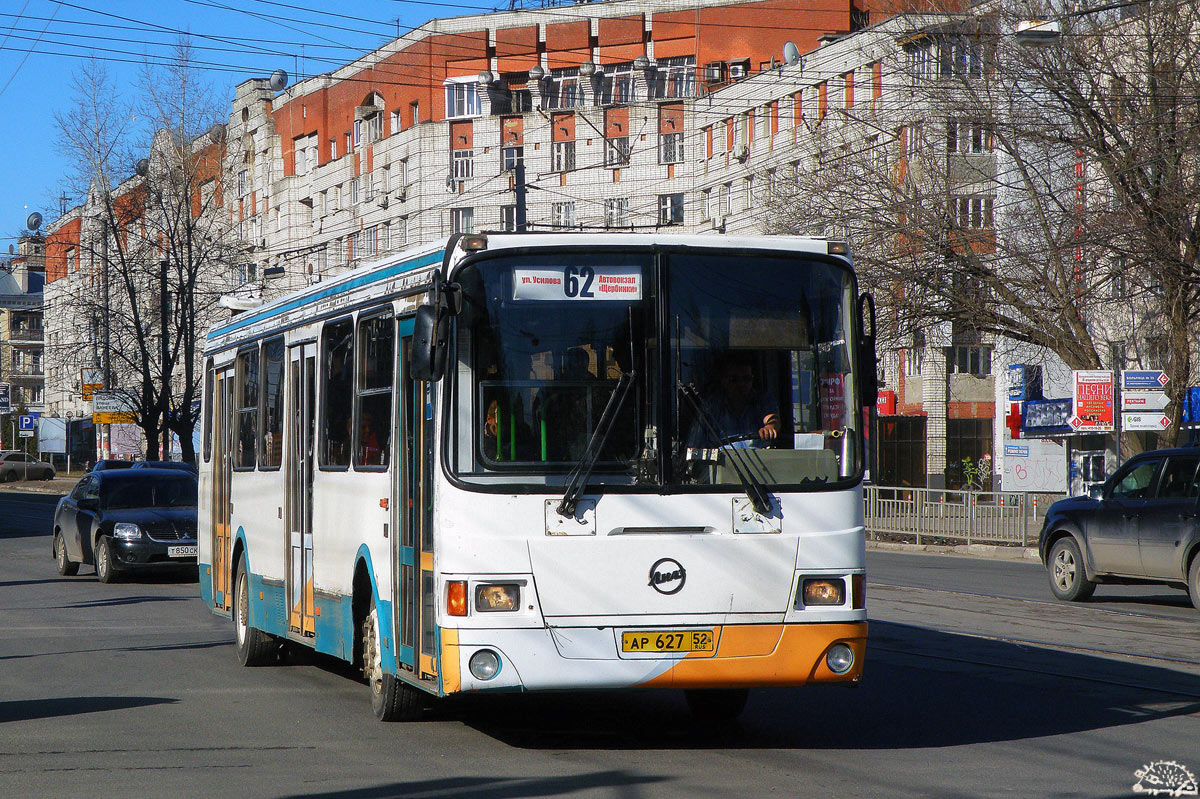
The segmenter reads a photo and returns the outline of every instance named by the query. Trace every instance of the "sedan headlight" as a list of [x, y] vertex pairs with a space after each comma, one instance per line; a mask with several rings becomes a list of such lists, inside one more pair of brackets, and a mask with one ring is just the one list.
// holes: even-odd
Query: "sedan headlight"
[[797, 609], [806, 606], [834, 606], [843, 605], [845, 601], [845, 581], [840, 578], [801, 578], [801, 589], [798, 593], [796, 605]]
[[128, 540], [135, 540], [141, 538], [142, 532], [140, 528], [137, 524], [129, 523], [116, 523], [113, 529], [114, 535], [117, 539]]

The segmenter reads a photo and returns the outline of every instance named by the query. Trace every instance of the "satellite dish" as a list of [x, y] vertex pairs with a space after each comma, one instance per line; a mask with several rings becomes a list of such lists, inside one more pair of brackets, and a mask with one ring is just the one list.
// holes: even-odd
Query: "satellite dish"
[[282, 69], [276, 69], [271, 75], [269, 79], [269, 87], [274, 91], [281, 91], [287, 87], [288, 83], [288, 75], [286, 71]]
[[787, 41], [783, 47], [783, 58], [785, 63], [790, 66], [799, 63], [801, 55], [795, 43], [791, 41]]
[[149, 168], [149, 160], [144, 158], [138, 160], [135, 164], [135, 171], [137, 175], [144, 177], [148, 174]]
[[10, 255], [14, 255], [14, 246], [11, 244], [9, 244], [8, 249]]
[[42, 223], [43, 219], [42, 215], [37, 212], [33, 212], [27, 217], [26, 224], [27, 229], [35, 231], [39, 228]]

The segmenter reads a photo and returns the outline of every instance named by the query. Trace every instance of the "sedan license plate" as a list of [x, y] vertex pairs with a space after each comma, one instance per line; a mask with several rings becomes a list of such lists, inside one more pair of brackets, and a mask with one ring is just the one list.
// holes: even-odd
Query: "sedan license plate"
[[168, 557], [196, 557], [198, 554], [198, 546], [168, 546], [167, 551]]
[[642, 653], [713, 652], [715, 648], [715, 636], [712, 629], [679, 631], [675, 630], [641, 631], [623, 632], [621, 641], [622, 653]]

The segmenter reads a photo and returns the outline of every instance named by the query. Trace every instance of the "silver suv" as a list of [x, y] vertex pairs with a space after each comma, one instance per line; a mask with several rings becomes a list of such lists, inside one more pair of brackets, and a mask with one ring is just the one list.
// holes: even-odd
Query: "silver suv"
[[19, 480], [49, 480], [55, 477], [56, 472], [51, 464], [40, 461], [24, 452], [16, 451], [5, 451], [0, 453], [0, 482], [11, 482]]

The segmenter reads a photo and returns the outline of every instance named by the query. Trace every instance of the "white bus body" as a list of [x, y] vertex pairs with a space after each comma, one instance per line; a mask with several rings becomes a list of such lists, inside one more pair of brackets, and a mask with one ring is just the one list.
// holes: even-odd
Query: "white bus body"
[[[695, 710], [712, 715], [737, 713], [747, 687], [859, 680], [865, 643], [862, 372], [873, 369], [873, 343], [860, 341], [862, 307], [845, 247], [816, 239], [607, 234], [487, 235], [459, 237], [352, 271], [236, 317], [208, 334], [200, 473], [199, 554], [202, 596], [215, 613], [234, 618], [239, 657], [246, 665], [270, 661], [277, 641], [295, 642], [364, 666], [379, 718], [412, 718], [424, 697], [475, 691], [666, 687], [687, 689]], [[440, 310], [445, 368], [441, 379], [427, 325]], [[717, 396], [725, 379], [750, 384], [748, 394]], [[734, 417], [751, 419], [750, 432], [726, 441]]]

